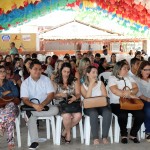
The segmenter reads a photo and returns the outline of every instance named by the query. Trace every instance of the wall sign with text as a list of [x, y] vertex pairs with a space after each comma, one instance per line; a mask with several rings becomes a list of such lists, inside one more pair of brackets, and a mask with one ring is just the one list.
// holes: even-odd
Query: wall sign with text
[[10, 41], [10, 35], [2, 35], [2, 41]]
[[30, 35], [22, 35], [22, 40], [25, 41], [31, 41], [31, 39]]

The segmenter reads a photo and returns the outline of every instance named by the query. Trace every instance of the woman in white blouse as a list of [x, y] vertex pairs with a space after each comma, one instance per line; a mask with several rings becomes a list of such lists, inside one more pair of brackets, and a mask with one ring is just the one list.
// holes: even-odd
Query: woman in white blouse
[[[127, 144], [128, 142], [128, 138], [127, 140], [128, 134], [126, 126], [127, 126], [128, 113], [130, 113], [133, 115], [134, 119], [133, 125], [130, 132], [130, 136], [129, 139], [133, 141], [135, 143], [139, 143], [139, 141], [137, 138], [137, 133], [139, 130], [141, 126], [144, 121], [144, 114], [142, 110], [134, 110], [130, 111], [128, 110], [124, 110], [120, 109], [120, 103], [119, 101], [120, 97], [125, 97], [130, 98], [130, 97], [134, 98], [138, 91], [138, 89], [137, 85], [134, 80], [134, 79], [128, 76], [128, 67], [127, 63], [123, 61], [118, 61], [120, 62], [117, 62], [113, 69], [112, 76], [110, 76], [108, 83], [109, 88], [109, 92], [110, 100], [112, 111], [118, 118], [118, 122], [120, 127], [121, 135], [122, 138], [121, 141], [123, 144]], [[130, 89], [123, 90], [124, 86], [125, 87], [125, 83]]]
[[143, 61], [140, 66], [138, 70], [137, 75], [138, 79], [137, 77], [136, 79], [139, 89], [138, 95], [144, 102], [144, 108], [145, 118], [145, 122], [144, 120], [146, 131], [145, 129], [146, 134], [146, 138], [149, 143], [150, 141], [150, 63], [147, 61]]
[[[102, 115], [103, 119], [102, 130], [102, 139], [104, 144], [107, 144], [108, 142], [107, 138], [111, 122], [112, 114], [110, 109], [111, 108], [107, 106], [105, 107], [92, 108], [84, 109], [84, 113], [90, 117], [90, 121], [91, 129], [94, 141], [93, 140], [94, 144], [99, 144], [98, 131], [99, 127], [98, 122], [98, 116], [101, 115]], [[104, 85], [103, 82], [99, 81], [97, 81], [98, 72], [97, 68], [93, 66], [88, 66], [90, 67], [87, 67], [85, 76], [85, 80], [81, 87], [81, 93], [84, 98], [100, 96], [107, 96], [107, 93]]]

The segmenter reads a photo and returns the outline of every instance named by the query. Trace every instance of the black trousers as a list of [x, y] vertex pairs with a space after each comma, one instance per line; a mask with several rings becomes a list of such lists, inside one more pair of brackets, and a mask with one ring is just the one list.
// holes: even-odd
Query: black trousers
[[133, 115], [134, 119], [133, 125], [130, 132], [130, 135], [134, 137], [137, 137], [137, 133], [139, 130], [141, 126], [144, 121], [144, 114], [143, 110], [131, 110], [133, 111], [127, 110], [121, 110], [120, 108], [120, 104], [111, 104], [112, 112], [113, 113], [118, 117], [118, 123], [120, 127], [121, 136], [127, 136], [128, 134], [127, 129], [128, 113], [131, 113]]

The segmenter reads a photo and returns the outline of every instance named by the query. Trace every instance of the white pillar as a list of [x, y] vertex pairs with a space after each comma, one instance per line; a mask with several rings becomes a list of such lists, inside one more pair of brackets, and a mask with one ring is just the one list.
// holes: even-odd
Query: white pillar
[[147, 55], [150, 56], [150, 40], [147, 40]]
[[40, 51], [40, 44], [39, 33], [36, 33], [36, 51]]

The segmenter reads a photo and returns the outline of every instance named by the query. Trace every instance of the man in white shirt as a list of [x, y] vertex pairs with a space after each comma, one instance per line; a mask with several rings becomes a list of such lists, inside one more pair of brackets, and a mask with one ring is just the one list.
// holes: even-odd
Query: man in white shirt
[[[49, 78], [43, 75], [42, 74], [42, 69], [41, 64], [38, 60], [34, 60], [30, 65], [30, 75], [27, 79], [22, 82], [21, 89], [21, 97], [24, 103], [29, 106], [34, 108], [37, 111], [31, 111], [31, 116], [27, 119], [29, 119], [27, 123], [28, 123], [28, 126], [29, 132], [31, 139], [31, 143], [32, 143], [29, 149], [36, 149], [38, 146], [38, 135], [37, 124], [36, 124], [38, 116], [39, 117], [47, 117], [55, 115], [59, 114], [58, 113], [58, 108], [55, 106], [50, 105], [50, 103], [52, 100], [54, 96], [54, 88]], [[48, 105], [49, 106], [49, 110], [47, 111], [41, 111], [45, 108], [43, 107]], [[34, 98], [38, 99], [40, 103], [40, 105], [38, 102], [34, 101], [35, 102], [30, 101], [31, 99], [35, 99]]]
[[130, 62], [131, 69], [129, 70], [128, 75], [134, 79], [136, 78], [136, 76], [139, 66], [141, 62], [139, 59], [134, 57], [134, 58], [131, 59]]

